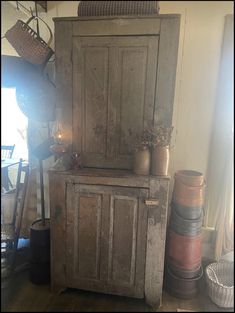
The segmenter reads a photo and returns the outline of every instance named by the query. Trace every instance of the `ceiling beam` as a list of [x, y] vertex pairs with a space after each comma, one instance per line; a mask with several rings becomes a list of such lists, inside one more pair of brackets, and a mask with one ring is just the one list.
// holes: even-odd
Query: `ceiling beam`
[[47, 1], [8, 1], [15, 9], [18, 9], [24, 13], [28, 16], [31, 16], [31, 13], [30, 8], [31, 8], [33, 13], [35, 13], [35, 2], [38, 4], [37, 7], [38, 13], [45, 12], [47, 12]]
[[45, 11], [43, 12], [47, 12], [47, 1], [35, 1], [40, 7], [41, 5], [41, 8]]

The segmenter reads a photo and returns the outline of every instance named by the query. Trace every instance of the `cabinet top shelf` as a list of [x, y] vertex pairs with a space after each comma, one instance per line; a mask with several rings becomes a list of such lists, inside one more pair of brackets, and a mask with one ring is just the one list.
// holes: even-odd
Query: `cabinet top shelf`
[[101, 20], [120, 19], [157, 19], [155, 18], [161, 19], [178, 18], [182, 15], [178, 14], [149, 14], [147, 15], [120, 15], [100, 16], [81, 16], [61, 17], [57, 17], [53, 18], [54, 23], [55, 22], [62, 21], [74, 21], [93, 20]]
[[66, 182], [83, 184], [100, 185], [121, 186], [125, 187], [144, 188], [150, 188], [150, 186], [154, 186], [156, 182], [169, 182], [170, 176], [163, 176], [141, 175], [137, 175], [129, 170], [110, 169], [92, 168], [84, 168], [80, 170], [57, 171], [49, 170], [49, 176], [61, 180], [61, 179]]
[[127, 178], [138, 179], [142, 180], [149, 179], [149, 177], [159, 179], [170, 179], [170, 176], [163, 176], [157, 175], [159, 176], [145, 175], [138, 175], [134, 173], [130, 170], [110, 169], [92, 168], [91, 168], [82, 168], [84, 169], [75, 170], [61, 171], [49, 170], [49, 173], [55, 173], [61, 175], [82, 176], [94, 176], [101, 177], [122, 178]]

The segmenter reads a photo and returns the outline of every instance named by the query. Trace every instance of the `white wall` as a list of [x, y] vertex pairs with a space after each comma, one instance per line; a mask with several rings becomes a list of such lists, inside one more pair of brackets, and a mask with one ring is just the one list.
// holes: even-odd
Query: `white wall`
[[225, 15], [233, 12], [233, 2], [229, 1], [160, 1], [160, 14], [177, 13], [181, 14], [181, 25], [176, 82], [175, 96], [173, 118], [174, 133], [173, 140], [173, 146], [171, 157], [171, 174], [180, 169], [194, 169], [200, 171], [206, 176], [213, 114], [215, 102], [220, 56]]
[[[1, 1], [1, 37], [3, 37], [8, 29], [10, 29], [16, 22], [19, 18], [20, 19], [24, 20], [28, 18], [25, 14], [20, 11], [18, 11], [6, 1]], [[1, 54], [4, 55], [9, 55], [18, 56], [17, 52], [14, 49], [6, 39], [2, 39], [1, 42]]]
[[[79, 1], [47, 1], [47, 12], [39, 12], [38, 15], [48, 24], [54, 34], [54, 23], [52, 19], [54, 17], [72, 16], [76, 16], [78, 7]], [[18, 19], [22, 19], [25, 23], [29, 17], [28, 13], [24, 13], [20, 10], [18, 10], [6, 1], [1, 1], [1, 5], [2, 13], [1, 15], [2, 19], [1, 26], [2, 24], [1, 32], [1, 36], [3, 36], [7, 30], [15, 24]], [[1, 54], [12, 55], [18, 56], [16, 52], [8, 42], [5, 38], [2, 42], [2, 50]], [[45, 25], [41, 21], [39, 25], [40, 30], [40, 34], [43, 39], [47, 42], [49, 38], [49, 33]], [[29, 1], [20, 1], [24, 6], [29, 9]], [[31, 22], [30, 26], [36, 30], [36, 23]], [[54, 41], [53, 39], [51, 46], [54, 49]], [[34, 10], [34, 6], [32, 9]]]

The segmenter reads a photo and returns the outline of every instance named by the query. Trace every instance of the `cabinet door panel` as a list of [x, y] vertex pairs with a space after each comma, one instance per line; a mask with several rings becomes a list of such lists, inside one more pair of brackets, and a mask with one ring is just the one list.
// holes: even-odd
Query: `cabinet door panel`
[[119, 111], [120, 109], [119, 132], [118, 155], [130, 154], [132, 151], [133, 135], [138, 134], [143, 128], [143, 122], [145, 99], [144, 100], [145, 93], [146, 73], [147, 51], [147, 47], [131, 48], [119, 48], [119, 56], [120, 84], [120, 104]]
[[107, 120], [108, 104], [107, 100], [108, 76], [108, 51], [107, 47], [101, 47], [94, 45], [90, 47], [82, 44], [83, 41], [79, 38], [75, 38], [73, 42], [73, 48], [74, 62], [73, 66], [74, 72], [73, 86], [74, 94], [74, 140], [74, 149], [82, 152], [84, 165], [86, 163], [86, 159], [88, 155], [91, 162], [97, 162], [94, 160], [104, 159], [106, 154], [107, 130]]
[[147, 208], [145, 207], [143, 199], [148, 196], [147, 190], [128, 190], [132, 188], [122, 188], [121, 193], [118, 187], [113, 192], [110, 198], [109, 217], [109, 244], [108, 267], [108, 283], [109, 289], [120, 294], [128, 294], [135, 297], [143, 297], [144, 279], [145, 253], [147, 218]]
[[107, 88], [108, 66], [108, 53], [107, 49], [103, 48], [86, 48], [84, 52], [85, 56], [84, 69], [84, 74], [85, 78], [84, 82], [84, 90], [85, 104], [83, 117], [84, 123], [84, 130], [83, 134], [84, 150], [85, 153], [95, 153], [104, 155], [106, 153], [107, 119]]
[[116, 159], [125, 159], [128, 164], [129, 162], [131, 168], [133, 149], [133, 143], [142, 130], [153, 122], [153, 121], [156, 75], [157, 61], [158, 41], [158, 37], [151, 36], [149, 37], [133, 37], [129, 42], [127, 38], [125, 43], [122, 39], [118, 47], [118, 78], [117, 87], [119, 91], [119, 101], [117, 105], [117, 136], [117, 150]]
[[100, 280], [100, 266], [101, 258], [100, 254], [101, 246], [101, 212], [103, 199], [102, 194], [85, 192], [75, 192], [74, 184], [68, 184], [67, 193], [67, 240], [68, 252], [67, 259], [68, 283], [71, 287], [78, 280]]
[[140, 134], [145, 126], [153, 121], [157, 64], [158, 36], [132, 36], [104, 37], [73, 37], [73, 119], [74, 149], [81, 152], [83, 165], [89, 167], [116, 168], [132, 168], [133, 149], [132, 145], [136, 135]]
[[110, 217], [110, 235], [111, 243], [110, 241], [109, 260], [109, 280], [112, 280], [116, 282], [126, 283], [132, 285], [134, 284], [134, 273], [136, 257], [135, 258], [137, 227], [138, 202], [137, 198], [128, 197], [120, 196], [111, 196]]
[[67, 251], [66, 267], [67, 271], [67, 286], [72, 287], [136, 297], [144, 297], [144, 289], [145, 253], [146, 242], [147, 216], [147, 209], [144, 204], [144, 200], [148, 195], [148, 189], [111, 186], [101, 186], [73, 184], [68, 184], [66, 197], [67, 223], [66, 227], [67, 233], [66, 239]]
[[78, 231], [77, 238], [78, 236], [77, 245], [77, 253], [78, 251], [77, 260], [78, 270], [77, 272], [80, 277], [94, 278], [99, 279], [99, 272], [100, 250], [100, 242], [101, 220], [101, 195], [92, 195], [80, 194], [78, 198]]

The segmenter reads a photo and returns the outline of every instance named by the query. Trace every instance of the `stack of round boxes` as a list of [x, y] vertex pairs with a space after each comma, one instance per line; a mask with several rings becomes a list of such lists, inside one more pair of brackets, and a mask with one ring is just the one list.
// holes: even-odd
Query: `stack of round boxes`
[[197, 293], [198, 289], [198, 282], [202, 275], [201, 256], [201, 240], [203, 213], [204, 197], [205, 185], [203, 175], [199, 172], [187, 170], [182, 170], [177, 172], [176, 171], [171, 208], [171, 213], [167, 240], [166, 259], [167, 264], [166, 269], [166, 287], [169, 292], [178, 297], [186, 299], [194, 297]]

